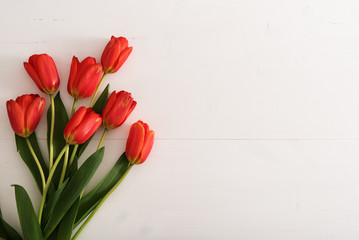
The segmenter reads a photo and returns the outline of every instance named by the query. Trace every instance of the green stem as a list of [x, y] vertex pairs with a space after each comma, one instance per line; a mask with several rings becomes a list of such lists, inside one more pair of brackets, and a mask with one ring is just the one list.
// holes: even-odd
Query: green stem
[[41, 165], [37, 157], [35, 152], [34, 151], [30, 141], [29, 138], [26, 138], [26, 142], [31, 153], [35, 161], [41, 176], [42, 184], [42, 189], [44, 192], [45, 182], [45, 178], [43, 170]]
[[80, 199], [82, 199], [82, 197], [85, 191], [85, 189], [83, 189], [80, 195]]
[[55, 114], [55, 107], [53, 94], [50, 94], [51, 106], [51, 121], [50, 138], [49, 155], [49, 168], [51, 169], [53, 165], [53, 138], [54, 132]]
[[102, 145], [108, 130], [106, 127], [103, 132], [102, 136], [98, 145], [97, 150], [99, 150], [100, 149]]
[[72, 117], [76, 109], [76, 107], [78, 99], [74, 98], [73, 105], [72, 104], [72, 109], [71, 113], [70, 118]]
[[59, 182], [58, 188], [60, 188], [62, 184], [65, 177], [66, 172], [67, 168], [68, 159], [69, 153], [69, 146], [66, 150], [65, 155], [63, 166], [63, 167], [61, 175]]
[[53, 166], [50, 171], [45, 187], [43, 192], [42, 199], [40, 205], [38, 217], [39, 223], [41, 226], [41, 221], [43, 209], [45, 203], [47, 192], [49, 188], [51, 181], [57, 166], [66, 150], [67, 150], [69, 146], [67, 143], [59, 154]]
[[92, 108], [94, 104], [95, 99], [101, 85], [107, 73], [104, 73], [102, 76], [100, 81], [91, 100], [90, 105], [89, 107]]
[[75, 145], [73, 150], [72, 153], [69, 163], [69, 168], [71, 168], [73, 161], [76, 155], [77, 150], [79, 145], [77, 145], [79, 144]]
[[116, 184], [104, 197], [98, 204], [91, 214], [90, 215], [78, 230], [74, 236], [73, 236], [72, 240], [75, 240], [81, 232], [86, 226], [88, 223], [92, 218], [101, 206], [111, 194], [118, 186], [123, 180], [125, 178], [132, 167], [133, 166], [131, 163], [130, 165], [124, 174], [121, 178]]

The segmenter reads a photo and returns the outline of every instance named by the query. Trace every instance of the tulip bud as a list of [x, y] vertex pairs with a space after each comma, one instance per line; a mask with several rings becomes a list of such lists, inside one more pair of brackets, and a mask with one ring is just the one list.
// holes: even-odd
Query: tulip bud
[[41, 118], [45, 104], [45, 99], [36, 94], [37, 95], [33, 94], [29, 95], [24, 95], [20, 96], [15, 100], [10, 100], [6, 102], [8, 115], [10, 122], [12, 128], [16, 134], [22, 137], [27, 137], [31, 135], [37, 126]]
[[144, 162], [147, 158], [150, 152], [153, 145], [154, 139], [154, 132], [153, 130], [149, 130], [149, 126], [141, 121], [138, 121], [131, 126], [130, 132], [127, 141], [126, 147], [126, 151], [125, 151], [128, 161], [132, 164], [140, 164]]
[[60, 82], [56, 66], [53, 60], [50, 56], [46, 54], [42, 54], [38, 55], [34, 54], [29, 58], [28, 62], [24, 62], [24, 66], [27, 72], [41, 91], [48, 94], [52, 94], [56, 91], [58, 87]]
[[72, 60], [69, 78], [67, 89], [69, 94], [74, 98], [77, 99], [90, 97], [95, 91], [101, 79], [102, 73], [103, 75], [102, 65], [96, 62], [95, 58], [91, 57], [87, 57], [80, 63], [77, 57], [74, 56]]
[[102, 113], [103, 123], [104, 127], [108, 129], [113, 129], [118, 127], [122, 125], [133, 110], [135, 107], [137, 103], [133, 99], [130, 93], [123, 91], [118, 92], [114, 91], [109, 98], [104, 109]]
[[67, 143], [74, 145], [79, 144], [85, 143], [97, 130], [100, 126], [102, 122], [102, 119], [99, 114], [97, 114], [90, 108], [80, 107], [74, 114], [69, 121], [66, 126], [64, 130], [64, 137]]
[[114, 73], [118, 71], [123, 64], [125, 62], [132, 51], [133, 47], [128, 47], [128, 43], [127, 39], [123, 37], [119, 37], [117, 38], [113, 36], [112, 35], [111, 39], [106, 46], [104, 50], [101, 58], [101, 62], [105, 73]]

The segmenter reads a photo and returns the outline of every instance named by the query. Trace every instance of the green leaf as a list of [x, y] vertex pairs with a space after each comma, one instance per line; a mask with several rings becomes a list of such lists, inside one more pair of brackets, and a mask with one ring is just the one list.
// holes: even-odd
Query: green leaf
[[[109, 91], [109, 84], [107, 84], [106, 88], [105, 88], [96, 102], [92, 108], [96, 113], [101, 114], [107, 102]], [[79, 145], [78, 149], [76, 153], [77, 157], [80, 158], [80, 157], [88, 145], [91, 141], [93, 137], [92, 135], [85, 143]]]
[[69, 182], [61, 194], [53, 209], [52, 213], [46, 225], [44, 231], [44, 235], [46, 239], [50, 235], [73, 204], [80, 195], [85, 188], [97, 169], [103, 158], [104, 152], [104, 147], [98, 150], [87, 159], [78, 170]]
[[[64, 129], [69, 120], [66, 109], [61, 99], [60, 95], [60, 91], [59, 91], [54, 99], [55, 111], [55, 125], [53, 139], [53, 151], [54, 161], [58, 155], [66, 144], [66, 142], [63, 135]], [[51, 119], [51, 118], [51, 104], [47, 112], [47, 142], [48, 148], [49, 150], [50, 142]], [[58, 186], [59, 180], [61, 176], [62, 167], [63, 165], [63, 161], [60, 161], [59, 165], [57, 167], [53, 177], [53, 182], [54, 186]]]
[[1, 223], [0, 225], [0, 239], [8, 239], [9, 238], [7, 234], [7, 233]]
[[110, 171], [101, 181], [98, 185], [85, 196], [80, 200], [80, 204], [76, 220], [75, 227], [83, 221], [90, 213], [94, 209], [98, 203], [112, 188], [121, 178], [128, 168], [129, 167], [129, 163], [126, 157], [125, 153], [123, 153]]
[[[17, 150], [33, 176], [33, 177], [40, 192], [42, 193], [42, 183], [41, 176], [36, 163], [30, 151], [26, 142], [26, 139], [19, 136], [15, 134], [15, 138], [17, 149]], [[34, 150], [38, 158], [44, 172], [45, 178], [47, 177], [48, 173], [48, 168], [44, 160], [40, 150], [35, 132], [29, 136], [29, 139]]]
[[75, 156], [70, 170], [70, 175], [71, 177], [75, 175], [75, 174], [78, 170], [78, 158], [79, 157]]
[[58, 190], [54, 191], [51, 195], [48, 195], [48, 199], [43, 212], [42, 223], [41, 222], [42, 228], [44, 228], [52, 212], [54, 207], [60, 196], [60, 195], [64, 189], [67, 184], [69, 180], [70, 179], [66, 179]]
[[96, 113], [101, 114], [106, 104], [108, 99], [109, 89], [109, 85], [108, 83], [106, 87], [103, 91], [98, 99], [95, 103], [93, 107], [92, 108]]
[[8, 224], [3, 218], [0, 209], [0, 238], [8, 239], [13, 240], [22, 240], [21, 236], [17, 233], [17, 231]]
[[87, 147], [88, 145], [91, 141], [94, 135], [92, 136], [84, 143], [79, 145], [78, 149], [76, 153], [76, 155], [79, 159], [80, 157]]
[[79, 205], [79, 197], [65, 215], [61, 221], [58, 228], [58, 232], [61, 233], [61, 234], [57, 236], [57, 240], [71, 240], [72, 231], [73, 229], [75, 220]]
[[15, 193], [17, 208], [23, 235], [25, 240], [42, 240], [43, 238], [40, 226], [30, 198], [25, 190], [22, 186], [18, 185], [13, 185], [15, 188]]
[[58, 233], [58, 228], [56, 228], [47, 239], [52, 240], [57, 239], [57, 236], [59, 232]]

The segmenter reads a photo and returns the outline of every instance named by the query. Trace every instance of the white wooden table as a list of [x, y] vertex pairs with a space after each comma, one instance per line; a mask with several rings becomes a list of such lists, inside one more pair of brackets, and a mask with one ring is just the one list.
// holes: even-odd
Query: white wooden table
[[[0, 117], [0, 202], [4, 217], [20, 231], [13, 188], [9, 186], [15, 183], [24, 186], [34, 200], [35, 209], [39, 206], [40, 197], [30, 174], [16, 152], [14, 137], [7, 118], [5, 101], [23, 93], [40, 93], [21, 65], [31, 54], [47, 52], [55, 59], [59, 72], [63, 99], [69, 110], [72, 100], [65, 90], [73, 54], [82, 59], [91, 55], [99, 60], [103, 49], [111, 35], [127, 37], [135, 50], [120, 71], [106, 78], [112, 90], [129, 90], [138, 102], [136, 109], [121, 129], [111, 131], [105, 141], [106, 149], [105, 159], [90, 186], [94, 186], [111, 167], [123, 151], [130, 124], [139, 119], [149, 123], [156, 132], [156, 139], [152, 153], [146, 163], [133, 169], [124, 182], [112, 195], [78, 238], [84, 240], [107, 239], [170, 240], [181, 239], [301, 240], [352, 240], [359, 238], [359, 0], [279, 0], [201, 1], [197, 0], [89, 1], [1, 0], [0, 5], [0, 101], [2, 113]], [[44, 117], [37, 132], [43, 152], [46, 153]], [[98, 133], [90, 146], [93, 150], [100, 137]], [[86, 106], [89, 101], [79, 102]]]

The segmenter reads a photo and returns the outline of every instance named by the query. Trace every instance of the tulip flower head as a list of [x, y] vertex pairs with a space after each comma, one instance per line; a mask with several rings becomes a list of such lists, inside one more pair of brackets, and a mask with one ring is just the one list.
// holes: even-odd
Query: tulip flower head
[[45, 54], [41, 54], [39, 55], [35, 54], [35, 55], [30, 56], [28, 62], [24, 62], [25, 69], [37, 86], [41, 91], [48, 94], [52, 94], [56, 91], [58, 87], [60, 82], [56, 66], [53, 60], [49, 55]]
[[114, 91], [109, 98], [104, 109], [102, 113], [104, 127], [108, 129], [113, 129], [118, 127], [122, 125], [133, 110], [135, 107], [137, 103], [133, 99], [130, 93], [123, 91], [118, 92]]
[[105, 73], [113, 73], [117, 72], [127, 59], [130, 54], [131, 53], [133, 48], [132, 47], [128, 47], [128, 40], [123, 37], [119, 37], [117, 38], [113, 36], [112, 35], [111, 39], [106, 46], [104, 50], [101, 58], [101, 62]]
[[140, 164], [144, 162], [147, 158], [152, 148], [154, 140], [154, 130], [149, 130], [149, 126], [141, 121], [138, 121], [132, 125], [130, 131], [127, 141], [126, 148], [125, 152], [128, 160], [131, 164]]
[[37, 126], [41, 118], [44, 109], [45, 103], [45, 99], [40, 97], [39, 95], [32, 94], [30, 95], [24, 95], [20, 96], [15, 100], [10, 100], [6, 102], [8, 115], [10, 122], [12, 128], [16, 134], [22, 137], [27, 137], [31, 135]]
[[78, 99], [90, 97], [95, 91], [101, 79], [102, 73], [103, 75], [102, 65], [96, 62], [95, 58], [91, 57], [87, 57], [81, 62], [79, 62], [78, 58], [74, 56], [72, 60], [69, 79], [67, 88], [68, 92], [73, 98]]
[[95, 113], [91, 108], [80, 107], [74, 114], [69, 121], [66, 126], [64, 130], [64, 137], [67, 143], [74, 145], [79, 144], [85, 143], [97, 130], [101, 126], [102, 120], [99, 114]]

